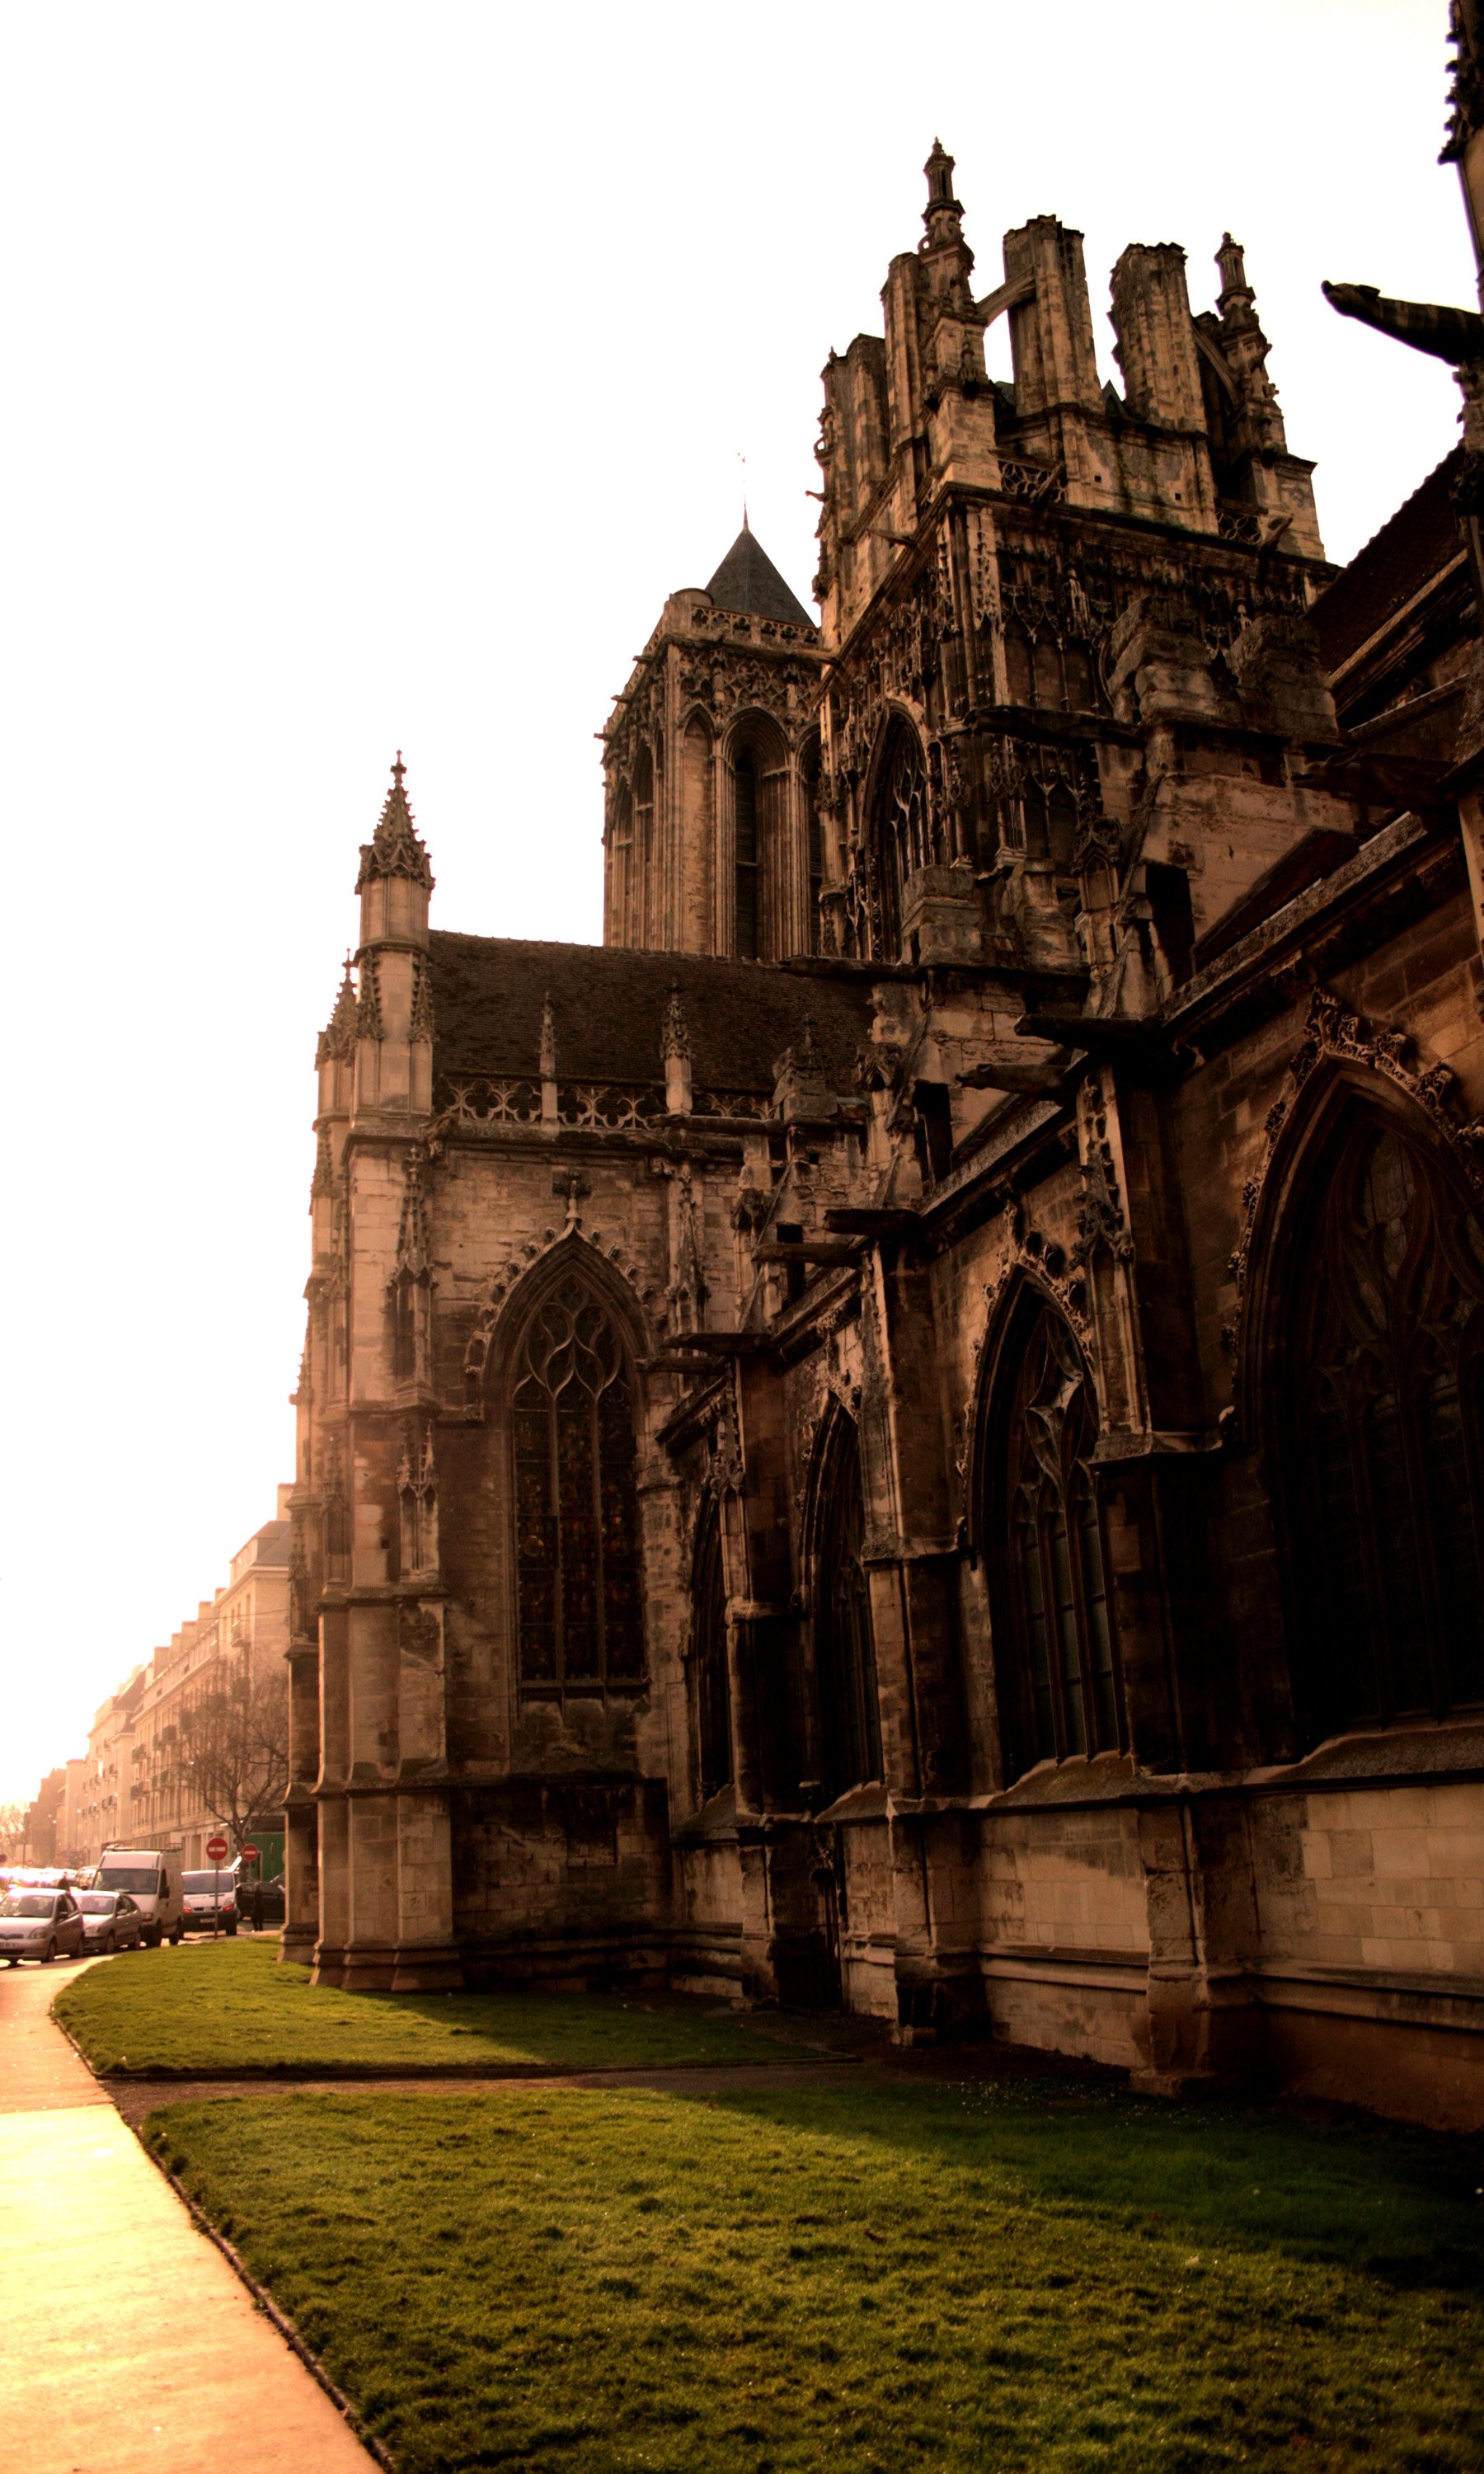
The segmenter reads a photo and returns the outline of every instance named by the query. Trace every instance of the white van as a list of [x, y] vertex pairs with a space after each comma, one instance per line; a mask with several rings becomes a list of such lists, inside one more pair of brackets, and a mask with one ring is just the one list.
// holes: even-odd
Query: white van
[[178, 1855], [160, 1851], [110, 1845], [104, 1850], [93, 1883], [97, 1889], [126, 1892], [137, 1904], [143, 1917], [142, 1945], [157, 1948], [165, 1937], [178, 1947], [183, 1932], [183, 1906], [181, 1874]]

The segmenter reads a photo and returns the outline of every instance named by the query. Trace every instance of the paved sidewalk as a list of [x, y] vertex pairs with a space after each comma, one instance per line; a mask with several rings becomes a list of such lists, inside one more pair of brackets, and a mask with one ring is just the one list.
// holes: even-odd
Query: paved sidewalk
[[190, 2218], [46, 2012], [54, 1993], [75, 1966], [0, 1969], [0, 2291], [6, 2298], [6, 2337], [0, 2356], [0, 2457], [25, 2474], [354, 2474], [373, 2465], [332, 2404]]

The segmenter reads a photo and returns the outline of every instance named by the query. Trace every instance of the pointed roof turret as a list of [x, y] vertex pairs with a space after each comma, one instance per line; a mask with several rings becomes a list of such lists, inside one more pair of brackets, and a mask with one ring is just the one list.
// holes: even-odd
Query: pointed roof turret
[[743, 528], [705, 589], [719, 608], [812, 628], [815, 624], [751, 531], [745, 517]]
[[425, 848], [418, 835], [404, 788], [405, 767], [399, 748], [392, 770], [393, 780], [371, 843], [361, 847], [361, 865], [356, 886], [357, 893], [375, 880], [403, 876], [431, 892], [435, 882]]
[[347, 951], [345, 961], [343, 978], [329, 1022], [321, 1035], [316, 1056], [316, 1066], [331, 1059], [347, 1057], [352, 1051], [355, 1032], [356, 994], [351, 973], [351, 957]]

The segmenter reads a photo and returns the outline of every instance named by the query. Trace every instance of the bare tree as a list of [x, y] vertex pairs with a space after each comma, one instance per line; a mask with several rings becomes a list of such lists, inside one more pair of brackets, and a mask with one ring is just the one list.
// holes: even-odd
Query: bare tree
[[18, 1861], [25, 1841], [27, 1807], [23, 1802], [0, 1804], [0, 1849], [10, 1859]]
[[239, 1849], [258, 1827], [282, 1809], [288, 1777], [288, 1696], [286, 1668], [278, 1659], [257, 1661], [246, 1652], [222, 1661], [180, 1712], [179, 1760], [183, 1782], [207, 1812], [227, 1829]]

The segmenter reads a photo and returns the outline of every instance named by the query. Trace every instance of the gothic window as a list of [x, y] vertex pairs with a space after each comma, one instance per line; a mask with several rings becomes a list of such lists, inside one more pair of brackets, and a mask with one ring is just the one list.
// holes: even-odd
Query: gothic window
[[917, 732], [900, 715], [892, 718], [878, 766], [874, 800], [872, 846], [879, 880], [885, 958], [898, 958], [902, 892], [908, 876], [930, 861], [932, 855], [929, 837], [927, 782], [922, 743]]
[[749, 746], [737, 752], [733, 775], [735, 908], [735, 956], [740, 958], [757, 958], [759, 919], [758, 786], [754, 753]]
[[805, 943], [807, 951], [819, 951], [821, 942], [820, 902], [824, 880], [824, 845], [823, 823], [820, 808], [821, 752], [818, 738], [813, 736], [804, 745], [801, 763], [802, 790], [804, 808], [807, 878], [807, 903], [805, 924]]
[[634, 1408], [622, 1346], [604, 1309], [582, 1281], [568, 1276], [535, 1316], [516, 1363], [513, 1404], [519, 1665], [521, 1684], [536, 1688], [591, 1690], [641, 1682], [644, 1661]]
[[1282, 1351], [1285, 1400], [1281, 1447], [1299, 1625], [1295, 1662], [1316, 1733], [1480, 1705], [1484, 1691], [1484, 1234], [1434, 1158], [1405, 1132], [1357, 1112], [1337, 1138], [1317, 1216], [1304, 1215], [1293, 1322]]
[[636, 854], [636, 882], [634, 888], [634, 942], [643, 947], [652, 941], [652, 928], [656, 913], [657, 889], [654, 880], [655, 841], [655, 784], [653, 761], [649, 749], [641, 746], [635, 763], [633, 791], [634, 837]]
[[701, 1529], [694, 1570], [692, 1671], [700, 1794], [704, 1802], [732, 1781], [733, 1763], [727, 1642], [726, 1602], [719, 1507], [713, 1499], [706, 1508]]
[[1062, 639], [1044, 622], [1033, 634], [1017, 619], [1007, 619], [1004, 638], [1007, 698], [1010, 704], [1060, 711], [1086, 712], [1095, 710], [1097, 699], [1089, 646], [1075, 639]]
[[1071, 1332], [1054, 1309], [1039, 1303], [1028, 1314], [1008, 1385], [1008, 1414], [995, 1441], [992, 1570], [998, 1579], [1002, 1688], [1015, 1770], [1044, 1760], [1116, 1749], [1120, 1743], [1119, 1686], [1098, 1511], [1089, 1465], [1096, 1434], [1087, 1371]]
[[863, 1563], [864, 1505], [858, 1441], [854, 1423], [842, 1414], [835, 1420], [820, 1491], [815, 1580], [814, 1627], [820, 1753], [825, 1789], [832, 1799], [853, 1784], [881, 1779], [883, 1767], [874, 1638], [868, 1585]]

